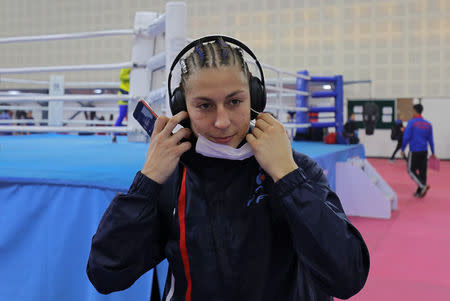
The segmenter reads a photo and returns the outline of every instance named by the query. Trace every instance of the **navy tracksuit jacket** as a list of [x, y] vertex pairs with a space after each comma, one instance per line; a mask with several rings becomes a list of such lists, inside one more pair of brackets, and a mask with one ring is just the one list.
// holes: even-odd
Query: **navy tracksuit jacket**
[[[364, 241], [357, 229], [347, 219], [337, 195], [331, 190], [321, 168], [310, 157], [294, 152], [294, 157], [299, 168], [275, 183], [265, 175], [254, 157], [241, 161], [236, 161], [204, 157], [191, 150], [182, 156], [180, 166], [166, 183], [160, 185], [138, 172], [128, 193], [117, 195], [107, 209], [93, 238], [87, 269], [88, 277], [98, 291], [105, 294], [128, 288], [142, 275], [167, 257], [169, 264], [169, 271], [164, 293], [163, 300], [179, 301], [188, 299], [186, 295], [192, 300], [298, 300], [331, 301], [334, 296], [344, 299], [356, 294], [363, 286], [367, 278], [369, 269], [369, 253]], [[183, 167], [186, 171], [185, 186], [181, 183]], [[185, 194], [180, 192], [184, 186]]]

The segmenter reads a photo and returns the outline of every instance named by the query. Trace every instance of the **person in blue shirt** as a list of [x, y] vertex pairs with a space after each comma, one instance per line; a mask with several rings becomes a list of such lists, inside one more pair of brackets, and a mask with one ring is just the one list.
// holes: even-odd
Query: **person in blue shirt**
[[417, 104], [412, 107], [416, 113], [408, 123], [404, 133], [402, 148], [402, 156], [404, 156], [404, 150], [409, 143], [408, 172], [412, 179], [416, 182], [418, 186], [414, 196], [419, 197], [424, 197], [427, 192], [430, 188], [430, 185], [427, 185], [427, 172], [428, 150], [428, 145], [429, 143], [433, 158], [435, 154], [434, 144], [432, 127], [431, 123], [422, 117], [423, 107], [421, 104]]

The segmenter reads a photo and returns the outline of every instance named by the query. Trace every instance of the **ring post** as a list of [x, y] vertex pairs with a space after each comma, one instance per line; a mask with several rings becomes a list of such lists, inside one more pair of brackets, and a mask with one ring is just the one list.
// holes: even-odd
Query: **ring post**
[[[166, 17], [165, 40], [166, 68], [166, 74], [165, 78], [167, 79], [169, 74], [170, 68], [176, 55], [187, 45], [187, 11], [185, 2], [168, 2], [166, 5]], [[178, 80], [180, 77], [180, 68], [174, 68], [172, 75], [172, 80]], [[168, 94], [166, 90], [166, 101], [165, 105], [166, 109], [166, 115], [171, 116]], [[179, 83], [175, 82], [176, 83], [171, 83], [171, 87], [177, 87]]]
[[[305, 79], [301, 78], [297, 78], [296, 81], [296, 90], [301, 91], [308, 91], [308, 81]], [[301, 112], [297, 111], [296, 114], [296, 123], [299, 124], [309, 123], [308, 115], [308, 112]], [[296, 107], [308, 107], [308, 96], [302, 95], [298, 95], [297, 93], [296, 98]], [[296, 130], [296, 134], [306, 134], [308, 130], [308, 128], [299, 128]], [[309, 74], [307, 70], [301, 70], [303, 71], [298, 71], [297, 74], [300, 74], [308, 76]]]
[[342, 75], [338, 75], [336, 76], [335, 77], [335, 105], [336, 109], [335, 116], [336, 126], [337, 136], [337, 140], [338, 144], [347, 144], [346, 140], [343, 135], [343, 105], [344, 107], [343, 100], [343, 77]]
[[[130, 90], [129, 92], [131, 96], [145, 96], [149, 94], [152, 74], [151, 71], [146, 68], [140, 68], [132, 67], [130, 74]], [[153, 55], [155, 39], [146, 37], [142, 35], [135, 35], [133, 39], [132, 56], [132, 62], [136, 65], [145, 66], [149, 58]], [[147, 142], [149, 138], [145, 131], [141, 128], [139, 124], [132, 116], [135, 107], [139, 99], [132, 99], [128, 101], [128, 142]], [[153, 20], [157, 17], [157, 13], [153, 12], [137, 12], [135, 17], [134, 26], [135, 31], [146, 29], [152, 24]]]

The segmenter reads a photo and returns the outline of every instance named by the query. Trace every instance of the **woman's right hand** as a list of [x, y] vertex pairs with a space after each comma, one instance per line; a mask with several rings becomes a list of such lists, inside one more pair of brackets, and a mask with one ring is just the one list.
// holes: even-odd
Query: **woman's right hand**
[[145, 163], [141, 171], [144, 175], [156, 182], [162, 184], [166, 181], [173, 172], [178, 164], [182, 154], [191, 148], [191, 142], [186, 142], [180, 143], [181, 139], [188, 138], [191, 134], [191, 130], [188, 128], [182, 128], [172, 135], [172, 132], [177, 125], [183, 120], [189, 117], [186, 111], [181, 111], [172, 117], [160, 116], [156, 120], [148, 149]]

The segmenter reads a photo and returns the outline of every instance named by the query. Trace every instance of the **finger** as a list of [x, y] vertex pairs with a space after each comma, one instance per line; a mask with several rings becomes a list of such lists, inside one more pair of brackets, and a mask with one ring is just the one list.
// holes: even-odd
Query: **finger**
[[167, 134], [171, 134], [175, 127], [183, 120], [187, 118], [188, 118], [188, 114], [186, 111], [182, 111], [178, 113], [170, 118], [165, 127], [163, 131]]
[[156, 121], [154, 127], [153, 131], [152, 136], [157, 134], [161, 132], [164, 128], [169, 120], [169, 118], [165, 116], [159, 116]]
[[178, 156], [180, 156], [191, 148], [192, 144], [189, 142], [184, 142], [182, 143], [181, 143], [176, 147], [177, 149]]
[[255, 128], [256, 127], [262, 130], [262, 131], [269, 126], [271, 125], [268, 123], [263, 119], [257, 119], [255, 124]]
[[260, 119], [258, 120], [263, 120], [269, 124], [271, 124], [275, 121], [277, 120], [270, 114], [268, 113], [260, 113], [257, 118], [257, 120]]
[[246, 139], [248, 143], [249, 143], [252, 148], [253, 148], [253, 146], [256, 141], [256, 137], [251, 133], [250, 133], [246, 135]]
[[177, 143], [183, 139], [184, 138], [189, 138], [192, 132], [190, 129], [186, 128], [182, 128], [175, 133], [174, 134], [170, 139]]
[[262, 130], [257, 127], [254, 127], [252, 131], [252, 133], [257, 139], [262, 137], [264, 133]]

